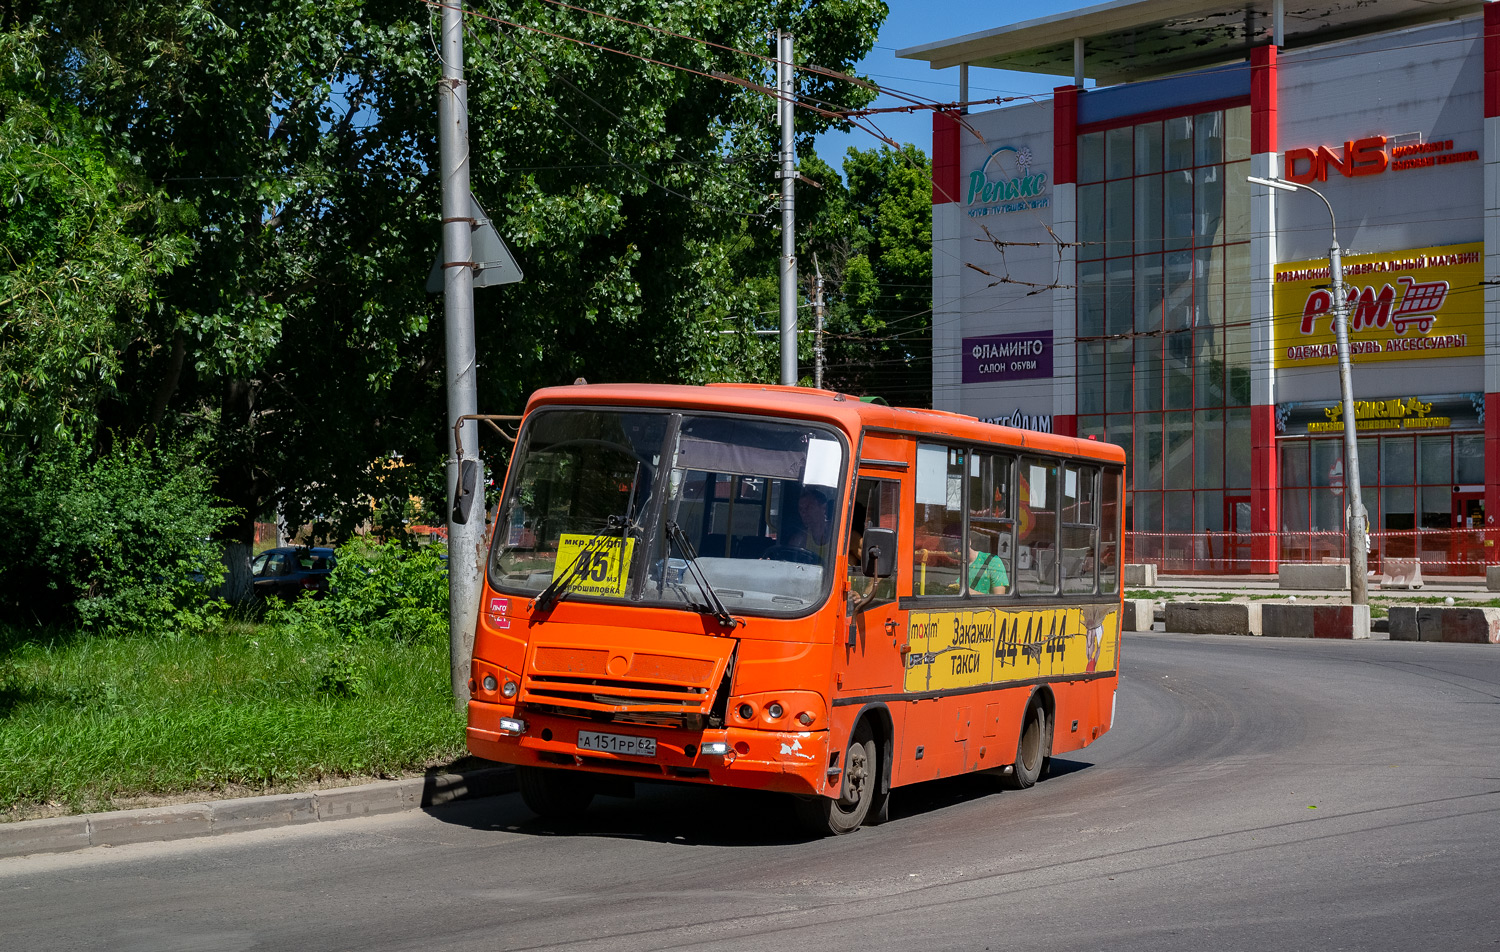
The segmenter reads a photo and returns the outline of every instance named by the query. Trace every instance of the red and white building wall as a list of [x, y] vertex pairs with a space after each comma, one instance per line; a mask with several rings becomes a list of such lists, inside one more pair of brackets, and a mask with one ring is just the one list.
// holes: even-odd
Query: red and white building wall
[[1180, 572], [1274, 572], [1279, 562], [1338, 557], [1345, 545], [1339, 392], [1328, 292], [1329, 211], [1315, 196], [1248, 186], [1244, 176], [1286, 177], [1318, 187], [1333, 205], [1350, 301], [1362, 477], [1375, 559], [1420, 557], [1428, 574], [1473, 572], [1497, 557], [1494, 518], [1500, 506], [1500, 284], [1500, 145], [1500, 6], [1487, 5], [1480, 15], [1287, 50], [1257, 47], [1246, 62], [1163, 79], [1094, 89], [1065, 86], [1040, 101], [984, 112], [933, 117], [934, 406], [1014, 425], [1110, 440], [1126, 446], [1134, 471], [1130, 528], [1137, 558]]

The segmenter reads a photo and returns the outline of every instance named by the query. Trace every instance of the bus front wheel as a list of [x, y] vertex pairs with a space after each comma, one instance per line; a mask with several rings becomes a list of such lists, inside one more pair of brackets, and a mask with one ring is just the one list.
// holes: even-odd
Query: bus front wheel
[[816, 835], [839, 835], [852, 832], [864, 823], [877, 796], [880, 776], [877, 749], [873, 733], [867, 722], [861, 722], [852, 734], [843, 759], [840, 794], [837, 798], [818, 796], [796, 800], [796, 808], [799, 821], [810, 832]]
[[1040, 699], [1033, 697], [1023, 718], [1017, 747], [1016, 758], [1011, 770], [1003, 778], [1004, 785], [1011, 789], [1024, 789], [1032, 787], [1040, 777], [1049, 755], [1047, 716], [1045, 708]]
[[548, 819], [560, 819], [573, 816], [584, 811], [594, 798], [594, 789], [587, 776], [567, 771], [529, 766], [517, 766], [516, 771], [519, 790], [526, 806], [539, 816]]

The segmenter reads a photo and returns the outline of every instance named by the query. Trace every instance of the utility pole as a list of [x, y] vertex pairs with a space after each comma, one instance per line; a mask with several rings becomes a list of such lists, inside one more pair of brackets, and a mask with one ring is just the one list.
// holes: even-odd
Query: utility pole
[[815, 319], [814, 358], [814, 388], [823, 389], [824, 342], [823, 344], [824, 319], [823, 280], [815, 252], [814, 256], [815, 274], [813, 303]]
[[791, 386], [797, 384], [797, 269], [795, 253], [795, 224], [794, 185], [796, 176], [793, 107], [795, 100], [795, 72], [793, 64], [793, 38], [789, 32], [777, 31], [777, 69], [778, 109], [781, 137], [781, 161], [778, 175], [781, 181], [782, 253], [780, 260], [780, 302], [781, 384]]
[[1325, 205], [1330, 215], [1331, 243], [1329, 254], [1331, 288], [1342, 402], [1344, 457], [1344, 490], [1348, 495], [1347, 519], [1351, 604], [1364, 605], [1368, 603], [1367, 587], [1368, 543], [1365, 528], [1367, 517], [1363, 502], [1352, 381], [1352, 372], [1348, 334], [1348, 309], [1342, 278], [1341, 253], [1336, 233], [1336, 220], [1331, 203], [1320, 191], [1307, 185], [1269, 178], [1246, 176], [1250, 183], [1287, 191], [1307, 191], [1317, 196]]
[[[463, 13], [456, 5], [441, 5], [441, 46], [442, 78], [439, 84], [439, 154], [442, 191], [443, 277], [449, 450], [446, 469], [449, 491], [459, 483], [461, 467], [454, 427], [460, 417], [477, 413], [476, 358], [473, 316], [474, 266], [472, 248], [473, 216], [468, 158], [467, 99], [464, 75]], [[468, 696], [468, 667], [478, 610], [480, 555], [485, 523], [483, 518], [454, 522], [453, 499], [450, 495], [448, 509], [450, 664], [452, 689], [460, 711], [466, 707]], [[461, 430], [464, 459], [474, 461], [474, 490], [482, 495], [486, 478], [478, 458], [478, 422], [469, 419]]]

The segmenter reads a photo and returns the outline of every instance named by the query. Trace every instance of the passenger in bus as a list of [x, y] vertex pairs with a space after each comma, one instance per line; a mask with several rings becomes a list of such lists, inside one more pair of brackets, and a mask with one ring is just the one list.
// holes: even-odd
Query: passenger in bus
[[1001, 556], [979, 549], [976, 544], [982, 542], [989, 548], [995, 548], [995, 540], [986, 534], [971, 529], [969, 542], [967, 574], [969, 590], [974, 593], [983, 594], [1004, 594], [1008, 591], [1009, 579], [1005, 561]]

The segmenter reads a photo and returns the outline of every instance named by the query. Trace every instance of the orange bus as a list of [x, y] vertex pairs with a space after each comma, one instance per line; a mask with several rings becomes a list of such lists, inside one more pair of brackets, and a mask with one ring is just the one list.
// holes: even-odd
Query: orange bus
[[663, 386], [586, 384], [540, 390], [529, 400], [496, 518], [471, 666], [467, 745], [474, 755], [517, 765], [520, 791], [529, 808], [544, 816], [568, 815], [637, 778], [740, 787], [794, 794], [797, 817], [816, 833], [844, 833], [885, 819], [891, 788], [972, 771], [992, 771], [1012, 787], [1029, 787], [1044, 775], [1050, 756], [1088, 746], [1112, 726], [1118, 674], [1124, 452], [1115, 445], [990, 425], [950, 412], [894, 408], [827, 391], [760, 385]]

